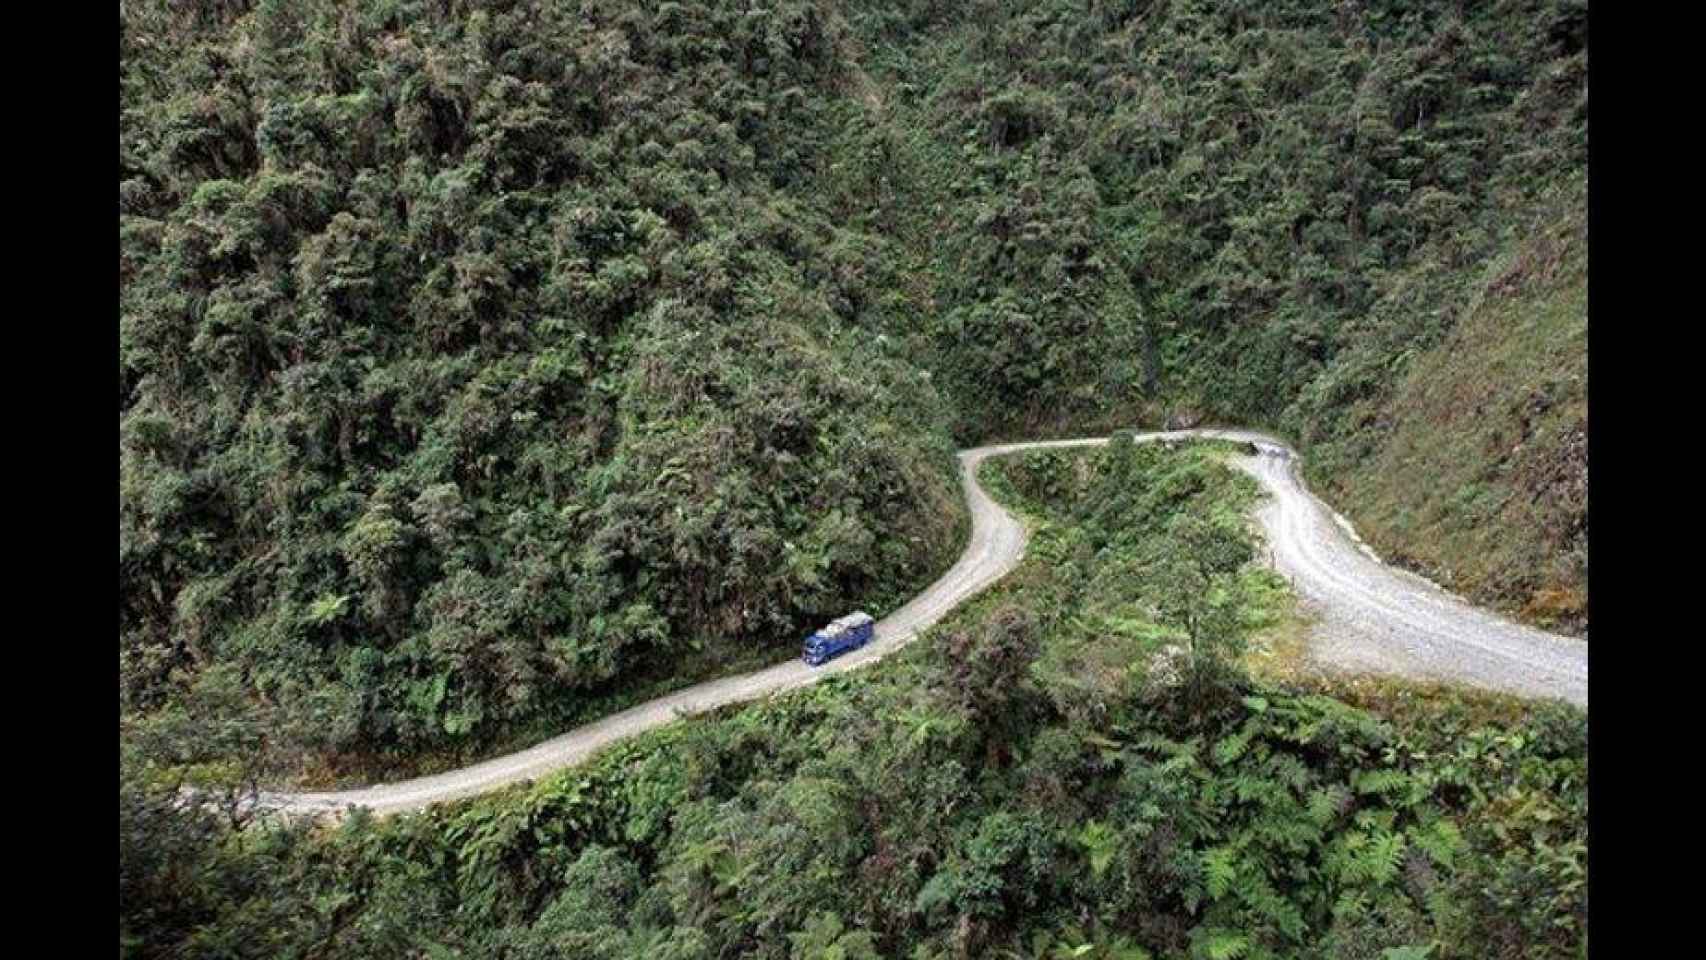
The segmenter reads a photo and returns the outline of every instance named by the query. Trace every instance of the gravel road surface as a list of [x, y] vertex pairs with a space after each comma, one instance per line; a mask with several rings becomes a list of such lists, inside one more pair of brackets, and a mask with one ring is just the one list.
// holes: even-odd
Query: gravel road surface
[[[1252, 443], [1258, 454], [1234, 459], [1236, 465], [1256, 478], [1270, 495], [1256, 511], [1277, 570], [1288, 578], [1317, 621], [1310, 643], [1311, 659], [1335, 667], [1465, 683], [1534, 696], [1558, 697], [1586, 705], [1587, 664], [1586, 643], [1516, 625], [1458, 600], [1425, 580], [1380, 563], [1331, 510], [1306, 491], [1298, 478], [1295, 455], [1280, 440], [1242, 430], [1186, 430], [1137, 434], [1138, 442], [1204, 437]], [[1029, 450], [1106, 444], [1106, 438], [992, 445], [960, 452], [962, 482], [972, 515], [971, 541], [952, 569], [913, 600], [876, 624], [874, 640], [864, 648], [813, 669], [796, 657], [765, 670], [701, 683], [588, 724], [528, 749], [442, 774], [346, 791], [261, 794], [260, 805], [292, 814], [330, 813], [364, 806], [381, 815], [413, 810], [531, 780], [583, 761], [607, 745], [687, 715], [800, 687], [881, 659], [1015, 567], [1023, 556], [1027, 538], [1022, 524], [993, 501], [975, 481], [977, 466], [988, 457]]]

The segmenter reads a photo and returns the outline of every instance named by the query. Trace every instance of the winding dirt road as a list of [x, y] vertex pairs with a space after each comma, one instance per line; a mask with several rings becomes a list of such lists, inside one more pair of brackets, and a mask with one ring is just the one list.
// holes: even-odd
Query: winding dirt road
[[[1199, 437], [1252, 443], [1259, 453], [1234, 462], [1260, 482], [1269, 495], [1256, 512], [1277, 570], [1288, 578], [1317, 621], [1311, 639], [1311, 659], [1334, 667], [1464, 683], [1532, 696], [1557, 697], [1585, 706], [1587, 698], [1587, 644], [1517, 625], [1468, 605], [1421, 578], [1381, 564], [1337, 515], [1304, 489], [1297, 475], [1295, 456], [1282, 442], [1262, 434], [1239, 430], [1190, 430], [1137, 434], [1138, 443]], [[950, 570], [916, 598], [876, 624], [874, 640], [864, 648], [815, 669], [796, 658], [764, 670], [702, 683], [590, 723], [526, 750], [439, 775], [345, 791], [312, 793], [262, 793], [259, 805], [298, 815], [366, 807], [381, 815], [408, 811], [493, 790], [580, 763], [607, 745], [687, 715], [807, 685], [883, 658], [1019, 564], [1027, 542], [1023, 525], [993, 501], [976, 482], [977, 467], [988, 457], [1029, 450], [1106, 444], [1107, 437], [988, 446], [960, 452], [961, 475], [973, 522], [969, 546]]]

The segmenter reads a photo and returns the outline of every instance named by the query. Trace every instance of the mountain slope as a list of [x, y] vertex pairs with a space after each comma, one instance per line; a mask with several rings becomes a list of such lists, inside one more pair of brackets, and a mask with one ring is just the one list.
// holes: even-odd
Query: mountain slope
[[1585, 196], [1579, 180], [1514, 232], [1505, 253], [1488, 264], [1458, 325], [1436, 345], [1409, 357], [1384, 397], [1353, 403], [1338, 436], [1320, 438], [1309, 466], [1312, 480], [1357, 521], [1359, 530], [1378, 551], [1476, 600], [1546, 627], [1584, 634], [1587, 628], [1587, 274]]
[[[863, 155], [881, 155], [856, 188], [874, 204], [871, 221], [892, 224], [897, 257], [916, 263], [913, 297], [924, 319], [906, 330], [953, 402], [962, 441], [1206, 420], [1264, 426], [1295, 439], [1317, 484], [1392, 557], [1531, 622], [1585, 633], [1585, 327], [1586, 5], [1572, 0], [1243, 4], [1166, 0], [1083, 4], [982, 0], [960, 17], [938, 3], [855, 3], [850, 19], [867, 48], [862, 63], [892, 90], [860, 141]], [[1470, 421], [1445, 410], [1459, 400], [1481, 409]], [[1529, 276], [1562, 255], [1561, 275]], [[1479, 395], [1448, 398], [1442, 391], [1472, 385]]]
[[752, 658], [769, 659], [808, 626], [858, 603], [880, 609], [907, 596], [951, 559], [962, 520], [943, 405], [926, 378], [881, 339], [829, 270], [843, 233], [799, 186], [819, 160], [846, 77], [835, 20], [822, 4], [795, 1], [754, 13], [737, 3], [646, 9], [615, 2], [580, 5], [284, 4], [127, 7], [121, 18], [120, 254], [120, 662], [126, 708], [142, 714], [198, 697], [198, 684], [220, 671], [247, 690], [251, 717], [285, 751], [350, 759], [472, 748], [519, 731], [546, 730], [599, 697]]
[[[1484, 265], [1517, 254], [1531, 225], [1556, 223], [1576, 237], [1586, 146], [1586, 17], [1577, 0], [1388, 0], [1359, 4], [1018, 0], [558, 5], [506, 2], [128, 4], [120, 14], [120, 663], [126, 716], [233, 708], [296, 768], [323, 762], [325, 775], [462, 759], [531, 738], [677, 684], [772, 659], [814, 623], [861, 605], [882, 614], [947, 566], [962, 530], [951, 450], [974, 442], [1213, 418], [1262, 426], [1293, 439], [1320, 488], [1389, 556], [1532, 621], [1586, 632], [1580, 297], [1545, 287], [1506, 290]], [[1454, 383], [1484, 387], [1475, 443], [1460, 444]], [[1459, 371], [1464, 356], [1504, 357]]]

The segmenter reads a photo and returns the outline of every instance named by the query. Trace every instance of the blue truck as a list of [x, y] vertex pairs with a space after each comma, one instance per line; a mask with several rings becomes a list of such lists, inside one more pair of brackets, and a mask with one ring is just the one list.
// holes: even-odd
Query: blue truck
[[840, 618], [810, 635], [804, 642], [803, 658], [810, 666], [818, 666], [846, 652], [866, 645], [874, 637], [874, 619], [867, 613], [860, 611]]

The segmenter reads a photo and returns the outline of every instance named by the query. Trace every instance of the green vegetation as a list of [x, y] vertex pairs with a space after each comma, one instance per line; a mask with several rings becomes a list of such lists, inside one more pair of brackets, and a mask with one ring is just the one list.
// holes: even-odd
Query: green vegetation
[[366, 773], [433, 751], [453, 758], [582, 716], [593, 705], [790, 650], [805, 627], [861, 604], [878, 612], [915, 592], [956, 555], [963, 516], [942, 404], [925, 378], [886, 343], [836, 266], [851, 240], [798, 183], [838, 123], [832, 106], [846, 75], [834, 20], [806, 1], [749, 13], [743, 3], [641, 8], [631, 3], [454, 5], [273, 3], [127, 6], [121, 17], [120, 596], [121, 707], [133, 717], [212, 710], [264, 733], [277, 766]]
[[907, 4], [855, 2], [853, 20], [870, 49], [862, 64], [890, 92], [852, 154], [883, 157], [851, 191], [876, 205], [869, 221], [891, 232], [920, 289], [921, 347], [957, 410], [957, 437], [1029, 436], [1206, 418], [1273, 429], [1297, 440], [1316, 484], [1388, 554], [1481, 601], [1550, 627], [1586, 632], [1585, 504], [1587, 36], [1586, 0], [1499, 0], [1471, 3], [1388, 0], [1359, 4], [1190, 0], [993, 0], [953, 5], [917, 0]]
[[[1321, 489], [1384, 554], [1536, 623], [1586, 633], [1586, 0], [1272, 0], [580, 0], [127, 0], [119, 11], [121, 956], [877, 957], [1576, 957], [1585, 952], [1585, 720], [1579, 712], [1389, 683], [1255, 680], [1244, 672], [1250, 639], [1289, 622], [1284, 585], [1258, 569], [1244, 519], [1254, 488], [1202, 446], [1038, 455], [988, 467], [987, 482], [1037, 524], [1025, 566], [882, 669], [651, 734], [537, 786], [415, 817], [327, 829], [246, 824], [240, 797], [262, 779], [322, 783], [436, 769], [519, 744], [691, 680], [782, 658], [808, 627], [859, 606], [880, 614], [920, 589], [956, 556], [966, 525], [951, 451], [973, 441], [1218, 419], [1285, 433]], [[177, 785], [216, 784], [224, 807], [184, 809]]]
[[1358, 429], [1311, 445], [1307, 466], [1311, 485], [1339, 502], [1374, 547], [1472, 598], [1552, 629], [1585, 633], [1587, 558], [1587, 272], [1585, 184], [1580, 179], [1551, 195], [1508, 254], [1489, 263], [1463, 318], [1438, 345], [1418, 353], [1382, 398], [1353, 401], [1343, 416]]
[[[864, 136], [865, 154], [885, 157], [860, 187], [932, 281], [925, 318], [969, 432], [1010, 423], [1046, 423], [1060, 407], [1083, 415], [1145, 398], [1245, 422], [1332, 428], [1341, 402], [1387, 377], [1368, 377], [1374, 357], [1402, 366], [1402, 351], [1436, 341], [1455, 322], [1478, 266], [1527, 227], [1523, 215], [1551, 184], [1586, 169], [1586, 4], [1521, 0], [1469, 4], [1402, 1], [1356, 5], [1119, 0], [1091, 4], [994, 0], [954, 6], [920, 0], [905, 4], [856, 3], [852, 18], [871, 48], [862, 65], [892, 91]], [[1283, 409], [1310, 389], [1335, 396]]]
[[1043, 453], [984, 467], [990, 484], [1033, 513], [1035, 543], [1020, 570], [884, 665], [751, 706], [662, 728], [531, 787], [383, 823], [357, 816], [336, 829], [221, 827], [212, 815], [167, 813], [170, 795], [134, 757], [121, 770], [121, 953], [131, 956], [779, 957], [1440, 958], [1575, 957], [1585, 955], [1586, 716], [1572, 708], [1383, 687], [1308, 691], [1252, 682], [1233, 663], [1262, 613], [1243, 513], [1253, 488], [1208, 448], [1118, 445], [1094, 454]]
[[130, 724], [244, 724], [270, 772], [318, 782], [436, 768], [526, 741], [652, 692], [781, 656], [809, 626], [859, 605], [879, 613], [924, 585], [954, 557], [964, 521], [949, 451], [969, 441], [1211, 417], [1273, 428], [1297, 439], [1318, 484], [1390, 555], [1528, 619], [1585, 632], [1585, 286], [1586, 16], [1581, 0], [1391, 0], [1355, 5], [1146, 0], [813, 0], [548, 4], [516, 0], [251, 2], [125, 3], [120, 50], [120, 708]]

